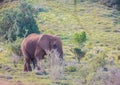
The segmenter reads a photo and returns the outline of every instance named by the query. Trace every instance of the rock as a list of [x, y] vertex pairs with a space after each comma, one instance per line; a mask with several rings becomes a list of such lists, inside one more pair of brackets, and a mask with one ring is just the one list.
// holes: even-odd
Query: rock
[[12, 79], [14, 78], [10, 75], [3, 75], [1, 76], [0, 77], [0, 78], [11, 79]]
[[42, 70], [38, 71], [40, 70], [35, 70], [35, 74], [38, 75], [46, 75], [47, 74], [45, 70]]
[[111, 32], [111, 29], [106, 29], [105, 32]]
[[6, 65], [4, 66], [3, 67], [4, 70], [9, 70], [10, 68], [10, 67]]
[[111, 32], [111, 28], [104, 28], [104, 31], [107, 32]]
[[3, 67], [2, 65], [2, 70], [10, 72], [14, 70], [13, 69], [6, 65], [4, 65]]
[[109, 70], [105, 67], [104, 66], [103, 71], [107, 71]]
[[119, 33], [120, 33], [120, 30], [115, 30], [112, 32]]

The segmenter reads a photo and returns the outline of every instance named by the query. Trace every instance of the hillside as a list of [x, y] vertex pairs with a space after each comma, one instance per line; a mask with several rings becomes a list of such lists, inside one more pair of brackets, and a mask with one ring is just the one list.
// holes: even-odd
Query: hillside
[[[29, 72], [27, 73], [23, 72], [23, 65], [24, 63], [22, 59], [20, 59], [17, 65], [17, 67], [14, 67], [13, 62], [14, 58], [15, 60], [16, 55], [10, 55], [12, 54], [11, 49], [11, 44], [15, 45], [19, 44], [21, 40], [16, 40], [13, 44], [7, 41], [3, 41], [2, 36], [1, 34], [0, 39], [0, 81], [2, 84], [1, 80], [9, 81], [5, 84], [8, 85], [14, 85], [12, 84], [19, 85], [72, 85], [116, 85], [120, 84], [119, 79], [118, 81], [120, 74], [120, 12], [117, 10], [101, 5], [100, 3], [94, 2], [84, 1], [86, 2], [80, 2], [75, 5], [74, 2], [62, 0], [61, 1], [57, 0], [56, 1], [52, 0], [25, 0], [28, 1], [27, 3], [31, 4], [33, 8], [38, 10], [37, 14], [34, 18], [41, 33], [46, 34], [54, 34], [60, 36], [61, 39], [63, 43], [64, 58], [64, 62], [67, 66], [64, 66], [64, 71], [60, 80], [55, 81], [51, 77], [48, 67], [44, 61], [42, 63], [43, 67], [45, 67], [46, 74], [42, 75], [38, 75], [35, 71]], [[84, 47], [82, 50], [86, 53], [84, 57], [80, 60], [79, 64], [71, 51], [71, 49], [78, 46], [74, 43], [74, 34], [80, 32], [83, 31], [87, 32], [86, 33], [87, 39]], [[16, 10], [16, 8], [19, 3], [19, 1], [14, 1], [12, 2], [6, 3], [0, 6], [0, 16], [2, 16], [2, 12], [5, 10], [9, 10], [9, 9], [13, 8], [13, 10]], [[1, 17], [0, 17], [0, 21], [2, 21], [2, 17]], [[53, 78], [57, 75], [52, 75]], [[55, 69], [56, 71], [59, 69]], [[59, 67], [60, 68], [63, 66]]]

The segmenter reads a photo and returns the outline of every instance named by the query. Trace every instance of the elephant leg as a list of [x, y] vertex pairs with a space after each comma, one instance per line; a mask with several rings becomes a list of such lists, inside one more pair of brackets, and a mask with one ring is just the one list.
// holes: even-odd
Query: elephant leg
[[36, 65], [36, 66], [38, 70], [41, 70], [40, 65], [41, 67], [40, 62], [43, 58], [44, 60], [44, 55], [46, 54], [45, 51], [39, 48], [37, 48], [35, 52]]
[[37, 70], [40, 70], [41, 69], [40, 66], [39, 58], [36, 59], [36, 64]]
[[30, 59], [26, 58], [25, 60], [24, 67], [24, 71], [29, 72], [27, 71], [32, 71], [30, 64]]
[[40, 53], [41, 49], [37, 48], [39, 49], [36, 49], [35, 55], [36, 65], [37, 70], [40, 70], [40, 62], [39, 64], [40, 57], [38, 56], [41, 56], [41, 51]]
[[25, 61], [24, 66], [24, 72], [28, 72], [27, 66]]
[[33, 67], [33, 69], [35, 69], [37, 62], [36, 64], [36, 59], [32, 59]]

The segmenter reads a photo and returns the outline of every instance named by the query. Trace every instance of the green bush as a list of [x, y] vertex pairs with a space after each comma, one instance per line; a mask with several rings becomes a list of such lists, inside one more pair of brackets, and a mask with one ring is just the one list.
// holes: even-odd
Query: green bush
[[77, 70], [75, 66], [69, 66], [65, 68], [65, 71], [68, 72], [75, 72]]
[[16, 41], [15, 41], [11, 43], [10, 44], [10, 51], [15, 54], [20, 56], [21, 54], [20, 45], [23, 39], [21, 38], [17, 38]]
[[80, 48], [73, 48], [73, 51], [71, 48], [71, 51], [75, 56], [77, 59], [79, 63], [80, 61], [80, 59], [84, 57], [85, 54], [84, 50], [83, 52]]
[[80, 45], [84, 44], [84, 43], [86, 40], [86, 34], [83, 30], [82, 32], [76, 33], [75, 33], [73, 37], [76, 44], [77, 43], [80, 47]]
[[101, 3], [109, 7], [115, 8], [119, 10], [120, 10], [120, 0], [99, 0]]
[[11, 41], [11, 42], [16, 40], [18, 36], [19, 37], [24, 37], [28, 35], [28, 34], [35, 33], [40, 33], [39, 30], [39, 29], [34, 18], [35, 13], [33, 7], [29, 4], [26, 2], [21, 2], [17, 7], [17, 8], [13, 10], [14, 9], [7, 10], [2, 12], [0, 16], [2, 17], [0, 20], [0, 32], [1, 30], [0, 35], [2, 36], [7, 40]]

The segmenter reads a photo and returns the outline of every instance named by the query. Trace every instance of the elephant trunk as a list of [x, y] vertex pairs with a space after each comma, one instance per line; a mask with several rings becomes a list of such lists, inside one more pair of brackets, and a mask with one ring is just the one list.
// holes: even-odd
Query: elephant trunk
[[63, 51], [61, 47], [59, 48], [57, 49], [59, 50], [57, 50], [59, 54], [59, 58], [63, 60]]

